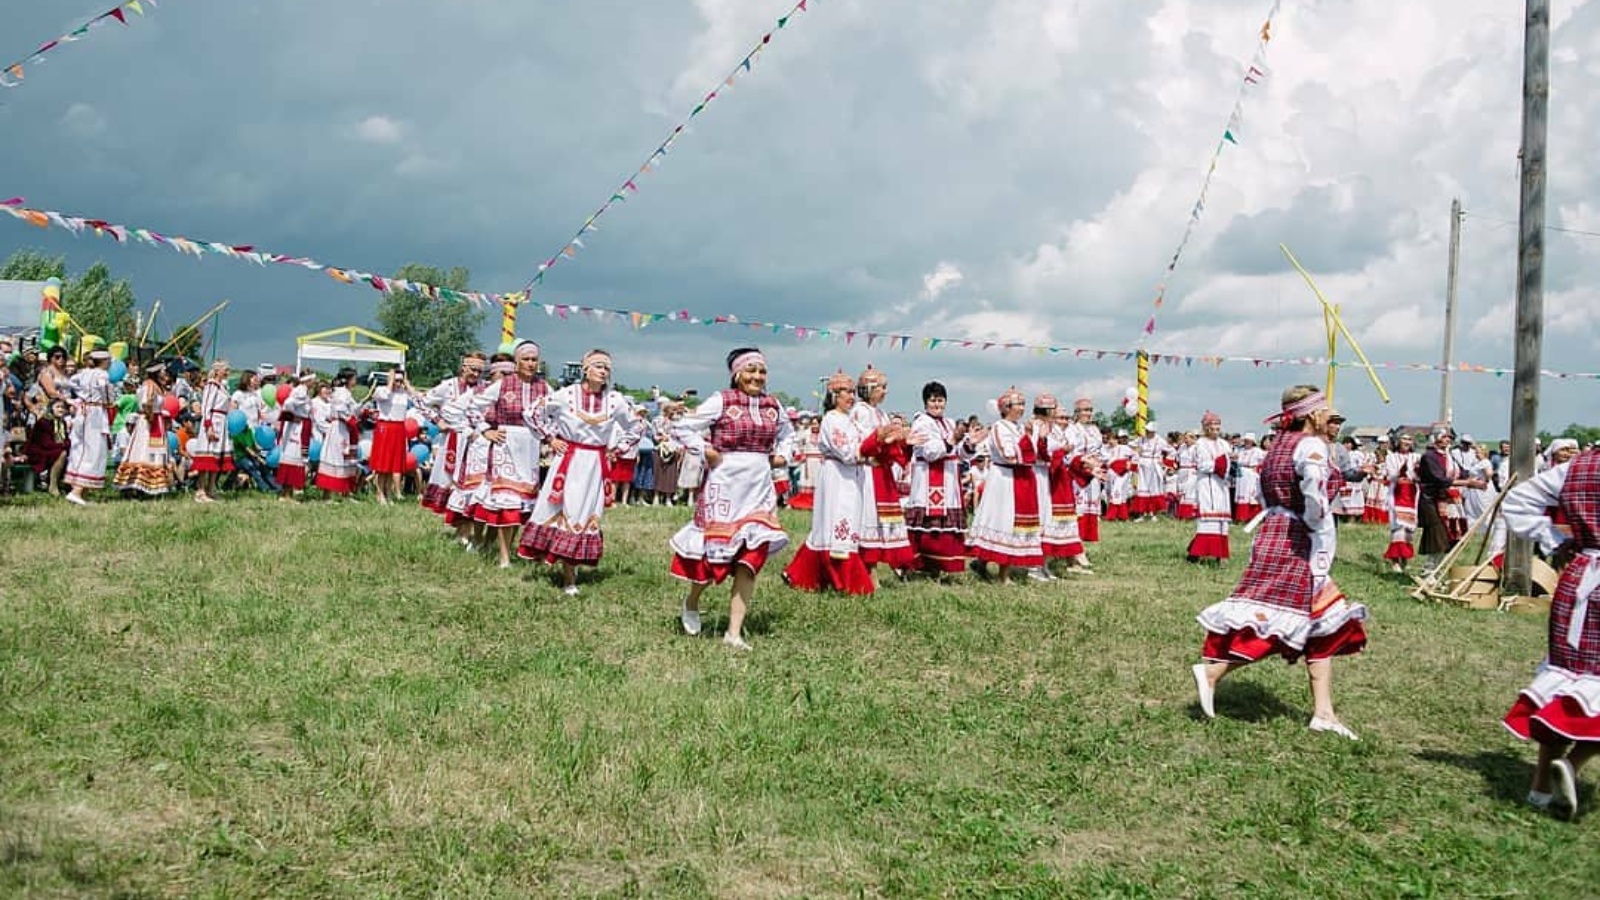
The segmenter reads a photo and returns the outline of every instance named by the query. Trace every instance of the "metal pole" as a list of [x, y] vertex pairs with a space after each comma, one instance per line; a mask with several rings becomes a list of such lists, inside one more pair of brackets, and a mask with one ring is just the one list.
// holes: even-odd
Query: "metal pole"
[[1439, 421], [1448, 425], [1453, 423], [1451, 387], [1456, 325], [1456, 305], [1462, 211], [1460, 201], [1458, 197], [1452, 201], [1448, 267], [1446, 293], [1446, 305]]
[[[1534, 472], [1542, 347], [1544, 238], [1548, 83], [1549, 0], [1526, 0], [1519, 234], [1518, 287], [1516, 308], [1515, 365], [1511, 411], [1511, 466], [1520, 481], [1533, 477]], [[1512, 535], [1507, 546], [1504, 586], [1506, 594], [1527, 595], [1530, 588], [1531, 543]]]

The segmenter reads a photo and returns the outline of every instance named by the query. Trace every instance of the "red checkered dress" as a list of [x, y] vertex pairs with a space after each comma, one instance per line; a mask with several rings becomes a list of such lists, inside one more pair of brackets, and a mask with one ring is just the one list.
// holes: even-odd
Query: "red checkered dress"
[[1313, 544], [1310, 531], [1304, 519], [1305, 503], [1295, 465], [1295, 449], [1308, 434], [1280, 434], [1261, 465], [1262, 494], [1268, 508], [1286, 510], [1292, 514], [1269, 513], [1257, 530], [1246, 569], [1229, 598], [1203, 611], [1198, 618], [1208, 632], [1203, 651], [1204, 659], [1249, 662], [1280, 654], [1291, 662], [1302, 656], [1314, 660], [1358, 652], [1365, 646], [1364, 607], [1347, 605], [1330, 578], [1318, 589], [1310, 565]]

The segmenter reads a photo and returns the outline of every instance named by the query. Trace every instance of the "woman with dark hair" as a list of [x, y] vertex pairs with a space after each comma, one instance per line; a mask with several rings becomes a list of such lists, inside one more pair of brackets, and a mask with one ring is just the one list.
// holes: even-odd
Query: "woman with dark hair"
[[1600, 581], [1600, 451], [1589, 449], [1509, 489], [1502, 503], [1502, 515], [1509, 532], [1537, 543], [1562, 572], [1550, 605], [1546, 657], [1537, 668], [1533, 681], [1523, 689], [1502, 723], [1520, 738], [1534, 740], [1541, 746], [1527, 802], [1541, 809], [1556, 807], [1568, 820], [1577, 816], [1577, 774], [1600, 750], [1600, 615], [1590, 605]]
[[132, 418], [133, 430], [125, 459], [118, 465], [113, 482], [114, 488], [124, 491], [136, 491], [147, 496], [160, 496], [171, 490], [171, 478], [167, 462], [168, 450], [167, 434], [172, 425], [163, 406], [168, 376], [166, 368], [152, 365], [145, 372], [145, 377], [136, 394], [137, 410]]
[[910, 424], [910, 433], [920, 439], [912, 451], [910, 469], [910, 490], [905, 507], [906, 526], [921, 569], [930, 574], [945, 575], [960, 574], [966, 566], [965, 528], [966, 519], [961, 482], [961, 463], [972, 458], [974, 449], [985, 437], [981, 429], [958, 438], [956, 424], [944, 416], [948, 398], [945, 387], [936, 380], [923, 385], [921, 395], [924, 409]]
[[46, 481], [50, 496], [60, 496], [60, 481], [65, 468], [69, 448], [70, 410], [66, 400], [55, 400], [48, 403], [44, 414], [36, 419], [30, 430], [25, 448], [25, 454], [29, 464], [38, 478]]
[[1202, 654], [1205, 661], [1192, 667], [1201, 709], [1207, 717], [1214, 717], [1214, 690], [1231, 671], [1279, 654], [1291, 663], [1305, 658], [1314, 707], [1309, 729], [1357, 740], [1357, 735], [1339, 720], [1332, 705], [1332, 658], [1361, 651], [1367, 643], [1365, 606], [1347, 602], [1329, 575], [1336, 548], [1336, 533], [1328, 489], [1329, 451], [1322, 436], [1329, 407], [1326, 397], [1314, 386], [1302, 385], [1285, 390], [1276, 420], [1280, 429], [1262, 464], [1262, 489], [1267, 511], [1252, 544], [1249, 561], [1238, 585], [1228, 598], [1203, 610], [1197, 618], [1206, 632]]
[[[822, 460], [816, 478], [811, 525], [807, 538], [783, 572], [784, 580], [796, 589], [815, 592], [830, 588], [847, 594], [870, 595], [876, 590], [869, 568], [864, 562], [860, 542], [860, 511], [867, 494], [864, 460], [879, 450], [879, 432], [863, 426], [850, 415], [858, 397], [856, 381], [840, 370], [828, 380], [823, 401], [823, 418], [818, 436]], [[887, 437], [897, 437], [891, 430]]]
[[550, 394], [535, 412], [542, 432], [549, 438], [553, 456], [549, 477], [545, 480], [517, 550], [521, 557], [563, 566], [563, 592], [569, 596], [577, 596], [576, 573], [577, 566], [597, 566], [603, 554], [604, 540], [601, 525], [606, 495], [605, 467], [607, 452], [637, 440], [643, 428], [630, 399], [611, 388], [612, 360], [609, 351], [594, 349], [585, 354], [582, 363], [583, 380]]
[[241, 372], [231, 396], [232, 406], [245, 414], [247, 428], [253, 429], [265, 423], [267, 407], [259, 392], [261, 384], [259, 372], [247, 369]]
[[360, 474], [358, 463], [359, 433], [358, 406], [350, 389], [357, 376], [355, 369], [343, 368], [334, 376], [327, 399], [327, 412], [328, 420], [316, 466], [315, 486], [323, 491], [326, 498], [331, 499], [335, 496], [351, 497], [359, 486]]
[[783, 462], [778, 450], [793, 431], [780, 403], [766, 391], [768, 372], [766, 359], [757, 347], [741, 347], [727, 354], [730, 385], [675, 422], [674, 434], [685, 447], [702, 452], [707, 464], [706, 480], [695, 505], [693, 518], [668, 541], [673, 553], [671, 574], [691, 584], [679, 615], [686, 634], [695, 635], [701, 631], [699, 600], [707, 585], [733, 577], [728, 624], [723, 641], [736, 649], [750, 649], [742, 636], [742, 626], [758, 575], [771, 555], [782, 551], [789, 541], [777, 518], [777, 498], [771, 475], [773, 464]]

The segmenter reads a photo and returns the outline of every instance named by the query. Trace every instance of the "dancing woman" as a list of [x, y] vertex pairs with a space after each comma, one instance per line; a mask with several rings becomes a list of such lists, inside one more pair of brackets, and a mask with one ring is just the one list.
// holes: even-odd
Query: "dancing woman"
[[522, 340], [513, 347], [513, 372], [501, 376], [481, 392], [468, 392], [469, 399], [462, 403], [447, 403], [440, 411], [446, 427], [454, 434], [474, 433], [477, 458], [464, 466], [462, 489], [474, 494], [465, 511], [478, 524], [496, 533], [500, 567], [509, 569], [512, 543], [517, 531], [527, 520], [539, 488], [539, 459], [544, 426], [541, 420], [543, 406], [550, 394], [548, 383], [539, 377], [540, 346], [532, 340]]
[[551, 393], [540, 409], [539, 421], [543, 434], [548, 437], [555, 459], [522, 536], [518, 552], [521, 557], [562, 565], [564, 594], [577, 596], [576, 573], [577, 566], [597, 566], [603, 554], [604, 542], [601, 524], [607, 491], [606, 462], [608, 451], [638, 440], [644, 426], [629, 398], [610, 388], [613, 359], [607, 350], [593, 349], [582, 360], [583, 380]]
[[805, 541], [783, 572], [784, 580], [796, 589], [815, 592], [830, 588], [847, 594], [868, 595], [874, 592], [874, 583], [861, 551], [860, 527], [861, 507], [867, 495], [865, 467], [861, 464], [866, 453], [879, 451], [878, 433], [859, 424], [850, 414], [857, 398], [855, 380], [840, 370], [828, 379], [823, 404], [823, 415], [818, 439], [822, 460], [816, 474], [810, 530]]
[[702, 450], [708, 465], [707, 477], [695, 505], [693, 517], [669, 541], [673, 554], [671, 574], [691, 584], [679, 615], [686, 634], [695, 635], [701, 631], [699, 601], [707, 585], [733, 578], [725, 643], [740, 650], [750, 649], [742, 636], [742, 626], [758, 575], [769, 558], [789, 544], [777, 516], [777, 498], [771, 475], [772, 465], [787, 463], [774, 452], [786, 442], [793, 430], [779, 402], [766, 392], [768, 373], [766, 360], [758, 348], [742, 347], [727, 354], [730, 385], [675, 422], [673, 435], [687, 448]]
[[1205, 609], [1197, 617], [1206, 633], [1202, 654], [1205, 661], [1192, 669], [1203, 714], [1213, 718], [1215, 686], [1232, 671], [1277, 654], [1290, 661], [1306, 659], [1314, 707], [1310, 730], [1332, 732], [1356, 741], [1357, 736], [1336, 717], [1332, 696], [1332, 658], [1358, 652], [1366, 646], [1365, 606], [1347, 602], [1328, 574], [1336, 549], [1336, 535], [1327, 486], [1329, 453], [1322, 435], [1329, 403], [1314, 386], [1302, 385], [1285, 390], [1278, 419], [1280, 430], [1262, 464], [1262, 490], [1268, 510], [1252, 544], [1249, 563], [1230, 597]]
[[[1600, 749], [1600, 617], [1590, 606], [1600, 582], [1600, 450], [1590, 449], [1511, 488], [1502, 503], [1502, 514], [1508, 531], [1537, 543], [1556, 565], [1567, 560], [1550, 604], [1546, 657], [1503, 721], [1514, 734], [1541, 745], [1527, 802], [1539, 808], [1557, 807], [1569, 820], [1577, 813], [1577, 774]], [[1564, 518], [1566, 527], [1558, 527], [1557, 518]]]

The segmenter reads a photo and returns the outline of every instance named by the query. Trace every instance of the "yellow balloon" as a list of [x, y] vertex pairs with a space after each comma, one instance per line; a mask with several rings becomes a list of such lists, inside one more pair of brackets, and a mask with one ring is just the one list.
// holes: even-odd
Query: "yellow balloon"
[[57, 329], [62, 329], [66, 328], [71, 319], [69, 314], [64, 311], [56, 313], [55, 322]]
[[126, 360], [128, 349], [128, 344], [124, 341], [117, 341], [111, 343], [108, 348], [115, 360]]
[[80, 354], [86, 354], [94, 351], [103, 343], [103, 339], [97, 335], [85, 334], [80, 341]]

